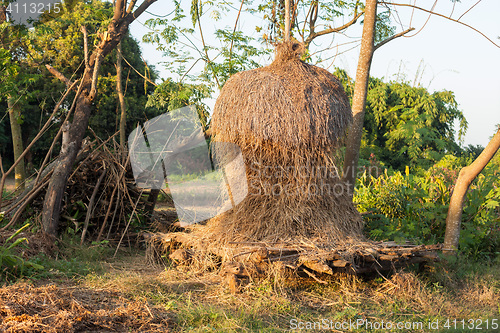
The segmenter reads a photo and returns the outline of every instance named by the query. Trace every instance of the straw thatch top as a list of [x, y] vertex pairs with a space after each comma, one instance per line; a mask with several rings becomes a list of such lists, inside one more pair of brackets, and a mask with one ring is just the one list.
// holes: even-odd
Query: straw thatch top
[[257, 145], [267, 142], [277, 143], [284, 148], [311, 147], [336, 145], [352, 119], [352, 115], [348, 99], [339, 80], [326, 70], [307, 64], [299, 59], [304, 49], [302, 44], [295, 42], [285, 42], [277, 46], [275, 61], [268, 66], [235, 74], [225, 84], [215, 105], [212, 121], [213, 132], [218, 140], [233, 142], [245, 145]]

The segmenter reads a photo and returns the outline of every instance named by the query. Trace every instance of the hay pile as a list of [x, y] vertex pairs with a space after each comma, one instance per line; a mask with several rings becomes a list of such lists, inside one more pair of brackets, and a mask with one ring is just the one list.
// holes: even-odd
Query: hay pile
[[232, 155], [227, 145], [217, 143], [234, 143], [240, 147], [245, 163], [249, 195], [234, 208], [210, 220], [206, 226], [194, 226], [193, 235], [211, 246], [224, 246], [232, 242], [299, 242], [304, 241], [330, 246], [362, 239], [362, 219], [350, 200], [335, 164], [335, 157], [352, 117], [349, 101], [338, 79], [325, 70], [300, 61], [304, 49], [302, 44], [295, 42], [285, 42], [277, 46], [275, 61], [269, 66], [235, 74], [227, 81], [216, 103], [212, 119], [213, 148], [217, 156]]

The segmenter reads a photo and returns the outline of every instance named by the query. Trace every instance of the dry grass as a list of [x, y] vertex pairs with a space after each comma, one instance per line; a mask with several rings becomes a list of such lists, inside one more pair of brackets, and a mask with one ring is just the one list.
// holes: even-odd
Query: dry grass
[[0, 329], [5, 332], [120, 332], [132, 330], [136, 331], [163, 332], [169, 331], [169, 316], [164, 309], [148, 305], [147, 301], [137, 301], [124, 298], [119, 291], [111, 289], [100, 290], [74, 286], [69, 287], [65, 286], [61, 287], [53, 285], [49, 285], [37, 287], [23, 283], [0, 289], [0, 319], [1, 317]]
[[[321, 285], [312, 280], [296, 280], [284, 278], [278, 270], [275, 275], [260, 281], [251, 281], [236, 295], [231, 294], [217, 271], [201, 274], [169, 267], [163, 269], [146, 265], [143, 255], [136, 255], [105, 264], [105, 274], [93, 274], [81, 279], [53, 285], [34, 286], [22, 283], [0, 288], [0, 330], [52, 332], [100, 332], [149, 331], [202, 332], [212, 331], [225, 332], [282, 332], [290, 329], [290, 320], [294, 318], [303, 322], [325, 319], [340, 321], [363, 319], [374, 321], [412, 322], [419, 321], [426, 323], [438, 319], [443, 323], [447, 319], [488, 319], [498, 318], [500, 313], [500, 267], [498, 263], [493, 265], [462, 263], [436, 266], [429, 271], [419, 274], [409, 271], [367, 280], [351, 275], [323, 277], [329, 285]], [[355, 332], [367, 332], [371, 330], [360, 329]], [[415, 330], [412, 332], [426, 332], [426, 330]]]

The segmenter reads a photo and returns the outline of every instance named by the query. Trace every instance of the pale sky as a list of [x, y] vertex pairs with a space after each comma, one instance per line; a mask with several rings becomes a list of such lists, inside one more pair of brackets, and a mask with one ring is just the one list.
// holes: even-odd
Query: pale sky
[[[500, 49], [478, 33], [467, 27], [440, 17], [417, 10], [405, 7], [396, 7], [393, 18], [393, 22], [399, 32], [411, 26], [416, 29], [407, 36], [399, 38], [378, 49], [375, 53], [372, 64], [371, 76], [382, 77], [387, 81], [403, 77], [410, 82], [414, 82], [433, 91], [450, 90], [455, 93], [456, 99], [468, 122], [469, 126], [465, 139], [465, 144], [477, 144], [486, 145], [500, 122]], [[459, 20], [473, 26], [500, 46], [500, 0], [463, 0], [456, 4], [452, 17], [457, 19], [472, 6], [478, 3]], [[355, 77], [359, 47], [352, 48], [357, 44], [348, 44], [328, 52], [332, 58], [317, 65], [330, 69], [332, 65], [345, 69], [351, 77]], [[236, 11], [229, 13], [217, 22], [212, 21], [209, 14], [214, 9], [205, 5], [204, 9], [209, 13], [201, 20], [207, 44], [216, 42], [210, 34], [214, 27], [221, 28], [234, 26]], [[318, 49], [355, 40], [361, 36], [362, 26], [358, 23], [343, 35], [319, 37], [315, 40]], [[431, 9], [436, 2], [434, 11], [449, 16], [454, 4], [449, 0], [399, 0], [391, 2], [415, 4], [421, 8]], [[162, 53], [156, 50], [154, 46], [141, 43], [144, 58], [151, 64], [156, 64], [162, 78], [172, 76], [159, 63], [164, 59]], [[237, 28], [254, 37], [260, 37], [255, 30], [255, 25], [263, 25], [258, 16], [243, 14]], [[149, 8], [148, 12], [158, 15], [165, 15], [174, 9], [173, 1], [159, 0]], [[146, 13], [131, 26], [132, 35], [140, 40], [148, 30], [140, 24], [153, 16]], [[186, 15], [189, 16], [189, 6], [192, 1], [182, 0], [183, 7], [187, 7]], [[265, 57], [257, 61], [266, 66], [272, 59]], [[191, 40], [201, 48], [199, 36]], [[197, 64], [190, 74], [195, 74], [200, 70]], [[208, 100], [207, 105], [212, 106], [215, 100]], [[342, 24], [334, 21], [334, 26]], [[345, 21], [351, 20], [346, 16]]]

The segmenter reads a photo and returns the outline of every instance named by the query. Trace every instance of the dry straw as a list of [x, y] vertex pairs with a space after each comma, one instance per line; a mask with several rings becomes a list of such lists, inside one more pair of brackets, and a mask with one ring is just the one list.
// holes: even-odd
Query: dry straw
[[216, 103], [212, 120], [212, 128], [214, 148], [218, 156], [231, 156], [228, 145], [217, 145], [217, 142], [230, 142], [239, 146], [244, 157], [249, 194], [244, 200], [231, 210], [212, 219], [204, 226], [193, 226], [192, 235], [209, 247], [226, 247], [232, 242], [302, 242], [306, 240], [321, 246], [331, 247], [362, 239], [362, 218], [353, 205], [340, 178], [333, 159], [345, 135], [345, 131], [352, 119], [349, 101], [339, 80], [327, 71], [299, 60], [305, 48], [299, 42], [285, 42], [277, 45], [275, 61], [268, 66], [235, 74], [225, 84]]

